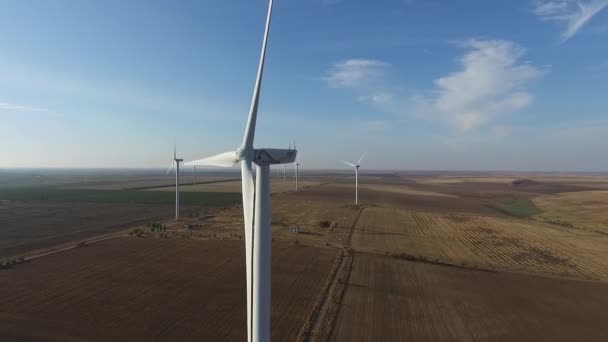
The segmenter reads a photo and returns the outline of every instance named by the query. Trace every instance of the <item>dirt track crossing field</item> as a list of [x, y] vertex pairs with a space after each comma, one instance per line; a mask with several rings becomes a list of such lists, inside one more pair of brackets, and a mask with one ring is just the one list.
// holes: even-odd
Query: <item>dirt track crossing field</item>
[[[67, 341], [72, 339], [110, 341], [154, 340], [169, 341], [242, 341], [246, 339], [246, 314], [244, 248], [242, 241], [169, 240], [148, 238], [124, 237], [104, 241], [88, 246], [47, 256], [11, 269], [0, 270], [0, 304], [0, 340], [25, 339]], [[325, 281], [337, 254], [336, 250], [287, 245], [274, 245], [273, 250], [272, 336], [274, 341], [290, 341], [295, 338], [304, 324]]]
[[81, 203], [27, 202], [10, 202], [0, 203], [0, 257], [7, 257], [80, 239], [93, 237], [100, 234], [115, 232], [125, 229], [139, 223], [144, 223], [162, 217], [170, 216], [173, 212], [173, 206], [155, 206], [131, 204]]
[[608, 331], [605, 318], [608, 314], [608, 284], [582, 281], [555, 279], [522, 274], [481, 272], [394, 259], [390, 257], [356, 253], [353, 266], [339, 314], [332, 341], [605, 341]]

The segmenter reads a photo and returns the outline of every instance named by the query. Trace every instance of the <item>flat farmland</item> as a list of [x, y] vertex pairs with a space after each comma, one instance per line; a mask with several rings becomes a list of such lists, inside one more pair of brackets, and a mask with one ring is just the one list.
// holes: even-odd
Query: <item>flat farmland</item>
[[33, 202], [0, 201], [0, 257], [6, 257], [85, 238], [129, 228], [133, 225], [157, 218], [170, 216], [174, 209], [170, 206], [124, 204], [88, 203]]
[[[0, 170], [0, 188], [24, 187], [29, 186], [46, 187], [51, 186], [78, 189], [111, 190], [121, 190], [167, 186], [174, 183], [174, 175], [167, 175], [165, 170], [28, 170], [14, 171]], [[199, 171], [195, 176], [191, 168], [181, 169], [181, 182], [186, 183], [219, 181], [240, 179], [240, 172]]]
[[[327, 242], [338, 247], [346, 244], [353, 224], [360, 212], [359, 208], [354, 206], [314, 201], [300, 200], [296, 193], [274, 194], [271, 198], [272, 215], [271, 220], [273, 239], [278, 242], [299, 243], [315, 246], [324, 246]], [[199, 224], [203, 227], [195, 231], [195, 235], [199, 235], [205, 238], [241, 239], [243, 235], [243, 215], [241, 207], [236, 206], [224, 209], [202, 220], [198, 217], [185, 219], [177, 225], [182, 227], [184, 223]], [[289, 228], [296, 225], [302, 229], [299, 234], [289, 232]]]
[[[336, 203], [330, 203], [315, 201], [304, 200], [299, 198], [299, 193], [286, 193], [284, 194], [277, 194], [272, 197], [272, 216], [271, 221], [273, 228], [273, 235], [276, 239], [297, 240], [304, 243], [308, 242], [313, 245], [320, 244], [324, 245], [327, 242], [337, 245], [345, 245], [348, 239], [352, 226], [360, 212], [358, 207]], [[288, 228], [295, 225], [299, 226], [303, 230], [298, 234], [289, 233]], [[325, 223], [326, 227], [320, 224]]]
[[608, 280], [608, 237], [590, 232], [580, 232], [575, 230], [528, 220], [467, 215], [413, 212], [394, 208], [365, 208], [358, 221], [352, 234], [351, 245], [354, 249], [376, 253], [403, 254], [447, 262], [461, 266], [468, 266], [519, 271], [555, 276], [594, 280]]
[[[242, 241], [213, 241], [124, 237], [107, 240], [84, 247], [50, 255], [16, 267], [0, 271], [0, 303], [0, 340], [26, 339], [45, 340], [130, 341], [134, 340], [185, 341], [242, 341], [246, 339], [246, 312], [244, 246]], [[337, 250], [287, 245], [274, 245], [272, 271], [272, 338], [277, 341], [290, 341], [295, 340], [310, 313], [337, 255]]]
[[[70, 188], [79, 189], [110, 190], [119, 190], [140, 189], [164, 187], [175, 185], [175, 177], [172, 173], [168, 175], [157, 177], [143, 177], [119, 179], [114, 178], [107, 180], [84, 180], [80, 182], [68, 185]], [[227, 176], [212, 176], [200, 175], [196, 177], [191, 174], [182, 174], [183, 170], [180, 174], [180, 183], [184, 184], [209, 183], [229, 181], [233, 181], [239, 178], [239, 175]]]
[[[455, 197], [454, 195], [446, 194], [439, 192], [432, 191], [426, 190], [420, 190], [414, 189], [410, 186], [403, 184], [371, 184], [359, 183], [359, 189], [367, 189], [382, 192], [388, 192], [393, 193], [426, 196]], [[351, 189], [354, 193], [355, 188], [353, 184], [331, 184], [332, 186], [337, 187], [343, 187]]]
[[[364, 188], [359, 188], [359, 200], [361, 204], [400, 208], [418, 211], [428, 211], [462, 213], [505, 216], [501, 212], [489, 206], [491, 202], [485, 199], [477, 197], [435, 196], [407, 193], [403, 193], [392, 191], [381, 191]], [[325, 184], [318, 186], [305, 189], [297, 193], [290, 193], [290, 195], [305, 201], [313, 201], [330, 203], [335, 204], [354, 204], [354, 185], [351, 187], [341, 185]], [[432, 192], [443, 192], [443, 189], [436, 189]], [[425, 192], [427, 189], [419, 189]]]
[[356, 253], [331, 340], [336, 341], [605, 341], [608, 331], [605, 318], [608, 313], [608, 284], [573, 280], [557, 279], [520, 274], [483, 272], [393, 259], [389, 257], [376, 256]]
[[608, 191], [582, 191], [580, 192], [572, 192], [562, 193], [552, 196], [541, 196], [533, 198], [534, 204], [543, 211], [535, 217], [541, 220], [555, 223], [563, 226], [598, 231], [608, 235]]
[[[203, 184], [191, 185], [183, 185], [179, 188], [184, 192], [236, 192], [240, 193], [242, 185], [240, 180], [235, 181], [230, 181], [212, 182]], [[272, 193], [278, 193], [291, 191], [295, 191], [295, 182], [292, 178], [285, 181], [276, 179], [271, 179], [271, 189]], [[320, 183], [319, 181], [301, 180], [298, 185], [300, 189], [310, 187], [318, 186]], [[152, 188], [148, 190], [159, 191], [164, 191], [175, 192], [175, 186], [169, 186], [167, 187]]]

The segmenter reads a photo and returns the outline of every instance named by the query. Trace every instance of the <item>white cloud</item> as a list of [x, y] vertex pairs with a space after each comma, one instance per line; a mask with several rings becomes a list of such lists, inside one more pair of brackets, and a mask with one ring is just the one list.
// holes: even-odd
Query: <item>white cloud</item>
[[0, 111], [4, 111], [25, 112], [44, 112], [49, 110], [42, 108], [13, 104], [5, 102], [0, 102]]
[[381, 105], [387, 104], [391, 102], [393, 98], [393, 94], [390, 92], [381, 92], [371, 95], [363, 95], [358, 98], [359, 101], [364, 102], [370, 102], [374, 104]]
[[511, 128], [506, 126], [500, 125], [493, 127], [492, 132], [493, 130], [494, 136], [498, 139], [502, 139], [508, 137], [511, 133]]
[[463, 69], [440, 78], [435, 81], [437, 87], [436, 94], [432, 97], [418, 97], [413, 100], [422, 105], [422, 110], [440, 120], [455, 125], [463, 131], [471, 130], [486, 123], [496, 116], [502, 113], [520, 110], [530, 104], [533, 96], [526, 91], [526, 86], [529, 82], [542, 74], [542, 70], [528, 63], [519, 61], [525, 55], [525, 50], [513, 42], [501, 40], [478, 40], [472, 39], [462, 44], [468, 51], [460, 60]]
[[324, 78], [324, 79], [331, 88], [352, 88], [363, 87], [380, 78], [384, 75], [387, 68], [390, 67], [390, 64], [382, 61], [366, 59], [351, 59], [334, 64], [329, 70]]
[[534, 3], [533, 13], [540, 17], [542, 20], [558, 22], [565, 25], [565, 29], [561, 36], [562, 43], [571, 38], [594, 16], [608, 6], [608, 0], [589, 0], [585, 1], [571, 0], [535, 0]]

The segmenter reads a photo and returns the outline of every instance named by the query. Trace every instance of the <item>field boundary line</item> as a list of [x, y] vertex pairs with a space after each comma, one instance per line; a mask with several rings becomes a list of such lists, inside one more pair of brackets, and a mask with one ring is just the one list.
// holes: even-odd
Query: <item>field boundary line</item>
[[349, 249], [345, 249], [344, 260], [341, 269], [337, 272], [333, 290], [328, 298], [328, 304], [324, 319], [320, 321], [321, 323], [318, 334], [313, 337], [312, 341], [316, 342], [327, 341], [331, 341], [332, 336], [340, 313], [351, 274], [354, 255]]
[[73, 249], [87, 246], [95, 243], [114, 238], [120, 237], [124, 237], [129, 236], [129, 231], [132, 229], [127, 229], [122, 231], [108, 234], [101, 235], [94, 237], [70, 242], [54, 246], [47, 249], [38, 250], [26, 253], [11, 257], [5, 259], [12, 259], [23, 258], [24, 261], [29, 261], [46, 256], [66, 251]]
[[353, 234], [357, 224], [362, 214], [365, 209], [363, 206], [362, 208], [360, 208], [355, 219], [352, 224], [351, 227], [348, 237], [347, 241], [349, 249], [351, 247], [352, 239]]
[[343, 267], [346, 254], [344, 250], [340, 248], [339, 254], [334, 263], [324, 286], [307, 318], [306, 322], [302, 327], [297, 336], [296, 341], [314, 341], [319, 331], [319, 326], [323, 324], [324, 318], [328, 310], [329, 300], [335, 288], [335, 282], [337, 275], [342, 268]]
[[[233, 178], [235, 179], [230, 179], [220, 180], [210, 181], [196, 182], [180, 183], [180, 186], [198, 185], [202, 185], [219, 183], [230, 182], [239, 181], [242, 179], [238, 178]], [[173, 184], [163, 185], [150, 186], [132, 187], [128, 187], [122, 189], [124, 190], [150, 190], [176, 186], [175, 185], [175, 183], [171, 183]]]

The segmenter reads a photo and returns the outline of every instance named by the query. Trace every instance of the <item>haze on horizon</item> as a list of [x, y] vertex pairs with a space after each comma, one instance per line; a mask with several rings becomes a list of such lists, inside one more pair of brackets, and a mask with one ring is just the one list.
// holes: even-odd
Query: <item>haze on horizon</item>
[[[412, 0], [369, 1], [359, 0], [276, 1], [258, 124], [257, 146], [282, 146], [295, 140], [304, 169], [341, 169], [341, 160], [354, 160], [367, 150], [365, 169], [564, 171], [607, 171], [608, 101], [605, 88], [608, 81], [608, 0], [540, 0], [447, 2]], [[175, 139], [180, 156], [188, 161], [235, 148], [242, 135], [256, 69], [262, 28], [258, 21], [267, 8], [265, 0], [227, 2], [185, 1], [177, 3], [164, 1], [42, 2], [5, 0], [0, 18], [3, 45], [0, 61], [0, 168], [162, 168], [169, 164]]]

